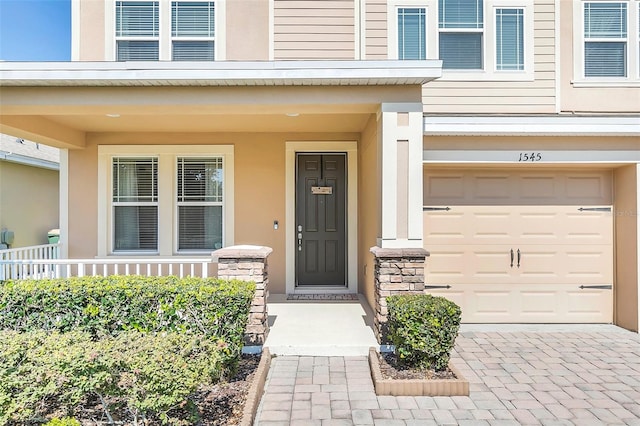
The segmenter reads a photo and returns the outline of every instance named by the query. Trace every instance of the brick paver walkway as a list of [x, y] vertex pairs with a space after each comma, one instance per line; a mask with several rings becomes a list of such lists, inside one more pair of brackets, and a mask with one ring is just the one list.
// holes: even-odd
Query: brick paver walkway
[[296, 425], [377, 425], [381, 426], [426, 425], [509, 425], [532, 424], [557, 425], [640, 425], [640, 338], [637, 334], [620, 331], [612, 333], [545, 333], [541, 332], [495, 333], [464, 332], [458, 337], [453, 361], [471, 383], [471, 395], [467, 397], [392, 397], [375, 395], [366, 357], [278, 357], [273, 360], [266, 389], [257, 417], [257, 426]]

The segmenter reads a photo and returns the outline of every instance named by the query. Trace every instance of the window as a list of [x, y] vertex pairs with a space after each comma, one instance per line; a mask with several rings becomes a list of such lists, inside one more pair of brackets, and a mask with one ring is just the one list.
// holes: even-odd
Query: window
[[215, 13], [214, 2], [200, 2], [172, 1], [171, 21], [172, 41], [172, 60], [177, 61], [189, 61], [198, 60], [213, 61], [215, 57], [215, 47], [214, 43], [215, 27]]
[[177, 175], [178, 235], [178, 250], [205, 250], [209, 251], [222, 247], [223, 211], [223, 158], [178, 158], [177, 163], [178, 168]]
[[148, 61], [159, 60], [159, 3], [156, 1], [117, 1], [115, 15], [116, 45], [116, 59], [119, 61], [131, 61], [135, 60]]
[[439, 57], [443, 62], [443, 69], [483, 69], [483, 53], [484, 9], [483, 0], [439, 0], [438, 5], [439, 37]]
[[602, 2], [600, 3], [584, 3], [584, 77], [627, 77], [627, 3], [618, 2]]
[[398, 8], [398, 59], [409, 60], [422, 60], [426, 59], [426, 8]]
[[496, 70], [524, 70], [524, 10], [520, 8], [516, 9], [506, 9], [496, 8]]
[[149, 251], [156, 252], [158, 248], [158, 158], [125, 158], [115, 157], [112, 166], [113, 188], [112, 204], [113, 208], [113, 251]]
[[211, 251], [234, 243], [234, 145], [187, 145], [179, 143], [175, 145], [99, 145], [98, 150], [98, 256], [141, 254], [167, 256], [182, 254], [202, 254], [209, 255]]

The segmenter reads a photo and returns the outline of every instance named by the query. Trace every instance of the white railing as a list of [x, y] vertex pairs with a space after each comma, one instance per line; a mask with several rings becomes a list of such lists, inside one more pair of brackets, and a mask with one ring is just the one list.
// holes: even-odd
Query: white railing
[[60, 243], [56, 243], [54, 244], [48, 244], [0, 250], [0, 260], [30, 260], [53, 259], [59, 259]]
[[0, 260], [0, 280], [21, 279], [58, 278], [77, 276], [138, 275], [152, 276], [175, 275], [180, 277], [195, 276], [205, 278], [209, 276], [209, 267], [212, 262], [211, 258], [107, 258], [105, 259], [28, 259]]

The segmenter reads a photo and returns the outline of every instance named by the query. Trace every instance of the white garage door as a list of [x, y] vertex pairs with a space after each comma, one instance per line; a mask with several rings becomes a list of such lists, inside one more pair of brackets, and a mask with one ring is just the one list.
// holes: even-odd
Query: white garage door
[[611, 174], [606, 171], [538, 171], [526, 172], [507, 170], [499, 172], [483, 170], [425, 170], [425, 206], [424, 217], [425, 247], [431, 254], [426, 266], [426, 282], [430, 292], [448, 297], [462, 306], [464, 322], [579, 323], [612, 323], [613, 301], [613, 215], [611, 211]]

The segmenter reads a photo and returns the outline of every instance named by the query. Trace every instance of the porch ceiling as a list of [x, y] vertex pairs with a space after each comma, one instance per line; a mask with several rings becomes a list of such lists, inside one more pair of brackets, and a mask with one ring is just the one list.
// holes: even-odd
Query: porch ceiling
[[88, 133], [154, 132], [285, 132], [289, 133], [322, 132], [360, 132], [383, 103], [421, 102], [421, 85], [439, 76], [441, 71], [439, 61], [307, 61], [297, 62], [217, 63], [213, 64], [145, 63], [0, 63], [0, 132], [63, 148], [83, 148]]

